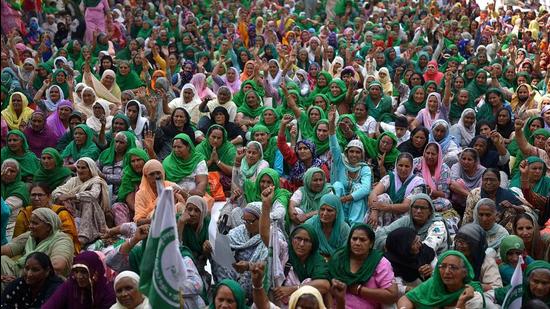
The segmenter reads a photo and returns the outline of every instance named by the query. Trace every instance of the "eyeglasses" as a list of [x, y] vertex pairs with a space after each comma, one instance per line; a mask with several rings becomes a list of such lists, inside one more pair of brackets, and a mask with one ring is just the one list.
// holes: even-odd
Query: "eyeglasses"
[[244, 216], [242, 219], [246, 225], [250, 225], [254, 224], [257, 220], [258, 219], [248, 220], [244, 219]]
[[463, 268], [452, 264], [439, 264], [438, 267], [440, 271], [447, 270], [451, 271], [452, 272], [457, 272], [459, 270]]
[[423, 211], [431, 209], [429, 207], [414, 205], [412, 207], [413, 210], [419, 210]]
[[296, 237], [293, 237], [293, 241], [294, 241], [300, 244], [303, 243], [303, 244], [307, 244], [311, 243], [311, 240], [310, 239], [306, 239], [298, 236], [294, 236]]

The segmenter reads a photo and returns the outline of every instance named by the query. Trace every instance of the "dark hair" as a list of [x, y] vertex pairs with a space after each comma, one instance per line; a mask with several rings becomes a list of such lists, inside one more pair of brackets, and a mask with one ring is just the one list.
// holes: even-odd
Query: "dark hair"
[[368, 237], [370, 241], [374, 243], [375, 239], [375, 234], [371, 227], [363, 224], [360, 224], [360, 225], [353, 227], [352, 228], [349, 235], [348, 244], [351, 240], [352, 234], [357, 230], [361, 230], [366, 232], [367, 236]]
[[395, 127], [406, 128], [409, 126], [407, 118], [404, 116], [399, 116], [395, 118]]
[[44, 270], [45, 269], [49, 270], [49, 274], [48, 277], [56, 276], [55, 275], [55, 271], [49, 256], [42, 252], [36, 251], [31, 253], [27, 256], [25, 260], [25, 264], [26, 264], [28, 260], [33, 259], [37, 261], [41, 266]]
[[500, 172], [498, 169], [494, 168], [488, 168], [483, 172], [482, 177], [486, 175], [487, 173], [491, 172], [496, 175], [497, 178], [500, 183], [501, 179]]
[[475, 157], [473, 158], [477, 161], [479, 161], [480, 157], [479, 159], [479, 154], [476, 149], [471, 148], [467, 148], [463, 150], [460, 156], [464, 155], [466, 153], [470, 153]]
[[409, 160], [412, 165], [414, 160], [414, 159], [412, 155], [410, 153], [406, 152], [403, 152], [399, 154], [396, 160], [396, 163], [402, 159], [404, 159], [404, 158]]
[[[520, 219], [526, 219], [532, 222], [534, 227], [534, 228], [538, 227], [538, 223], [529, 215], [525, 213], [521, 213], [521, 214], [516, 215], [513, 220], [512, 227], [512, 231], [514, 234], [517, 227], [517, 224]], [[535, 229], [534, 230], [535, 232]]]
[[485, 125], [489, 126], [491, 130], [494, 130], [495, 126], [495, 124], [491, 121], [485, 120], [481, 120], [477, 122], [476, 127], [476, 135], [479, 135], [480, 131], [480, 128], [484, 125]]
[[40, 187], [46, 194], [51, 195], [52, 191], [52, 190], [47, 183], [43, 182], [34, 182], [30, 185], [29, 192], [33, 190], [32, 189], [36, 187]]

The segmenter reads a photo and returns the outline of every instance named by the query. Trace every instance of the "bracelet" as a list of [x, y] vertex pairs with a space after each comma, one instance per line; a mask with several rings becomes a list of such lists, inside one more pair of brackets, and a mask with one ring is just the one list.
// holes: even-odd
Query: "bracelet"
[[360, 292], [362, 287], [362, 285], [358, 285], [356, 292], [356, 295], [359, 296], [360, 296]]
[[252, 283], [253, 290], [261, 290], [264, 288], [262, 287], [257, 287], [253, 284]]
[[221, 160], [219, 160], [216, 162], [216, 166], [217, 164], [219, 166], [221, 162]]

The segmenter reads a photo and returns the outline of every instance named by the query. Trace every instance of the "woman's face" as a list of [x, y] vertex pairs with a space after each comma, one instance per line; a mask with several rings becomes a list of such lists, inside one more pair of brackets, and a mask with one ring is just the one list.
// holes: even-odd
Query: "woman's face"
[[397, 175], [403, 180], [404, 180], [411, 174], [412, 170], [412, 163], [409, 159], [409, 158], [404, 157], [397, 161], [396, 169], [397, 171]]
[[473, 154], [469, 152], [464, 152], [461, 157], [460, 159], [460, 163], [464, 169], [465, 171], [470, 172], [475, 171], [477, 165], [476, 160]]
[[58, 87], [52, 87], [49, 92], [52, 102], [57, 102], [60, 98], [60, 92]]
[[39, 261], [34, 258], [29, 258], [26, 262], [23, 271], [23, 277], [27, 285], [31, 287], [37, 287], [41, 286], [49, 275], [52, 270], [45, 268], [43, 268]]
[[23, 101], [20, 94], [15, 94], [13, 95], [12, 96], [12, 106], [13, 108], [16, 113], [20, 113], [22, 111], [23, 107]]
[[499, 95], [495, 93], [490, 93], [488, 96], [488, 101], [489, 103], [493, 108], [501, 106], [502, 101]]
[[243, 220], [248, 233], [251, 235], [255, 235], [258, 234], [259, 230], [259, 220], [257, 217], [250, 213], [246, 212], [245, 211], [242, 217]]
[[23, 142], [22, 138], [15, 134], [10, 134], [9, 136], [8, 134], [7, 144], [9, 149], [13, 152], [18, 152], [22, 150], [23, 148]]
[[115, 80], [113, 76], [109, 75], [107, 75], [103, 78], [102, 78], [101, 82], [107, 89], [111, 89], [111, 88], [113, 85]]
[[115, 137], [115, 153], [120, 154], [124, 154], [126, 151], [128, 147], [128, 143], [126, 135], [122, 134], [117, 134]]
[[325, 183], [325, 180], [323, 174], [320, 172], [316, 172], [312, 177], [312, 179], [310, 185], [310, 190], [316, 193], [317, 193], [321, 192]]
[[263, 147], [265, 147], [269, 138], [269, 135], [265, 132], [255, 132], [254, 135], [254, 141], [258, 141], [262, 146]]
[[304, 161], [312, 159], [312, 154], [311, 150], [303, 143], [300, 143], [297, 148], [297, 153], [299, 160]]
[[92, 92], [88, 90], [89, 91], [83, 91], [82, 94], [82, 98], [83, 102], [87, 105], [89, 105], [93, 104], [95, 100], [95, 96]]
[[186, 205], [185, 212], [189, 215], [189, 219], [188, 223], [191, 225], [196, 225], [200, 223], [201, 214], [201, 210], [195, 205], [189, 203]]
[[264, 174], [260, 180], [260, 188], [262, 192], [269, 187], [273, 186], [274, 184], [273, 180], [270, 176], [266, 174], [265, 176]]
[[317, 85], [320, 87], [325, 87], [327, 84], [327, 80], [325, 76], [321, 74], [320, 73], [317, 79]]
[[130, 159], [130, 163], [132, 168], [136, 173], [141, 174], [142, 174], [144, 163], [145, 165], [145, 161], [141, 158], [137, 156], [133, 155], [132, 155]]
[[326, 224], [332, 224], [335, 222], [337, 213], [336, 209], [333, 208], [327, 205], [322, 205], [319, 210], [319, 216], [321, 223]]
[[231, 93], [229, 89], [225, 88], [223, 88], [219, 90], [217, 97], [220, 104], [224, 104], [228, 102], [229, 101], [231, 97]]
[[497, 123], [499, 126], [503, 126], [510, 122], [511, 120], [510, 115], [508, 111], [503, 109], [503, 110], [500, 111], [497, 116]]
[[132, 104], [127, 107], [126, 114], [130, 120], [134, 121], [137, 119], [139, 111], [139, 108], [135, 105]]
[[454, 82], [454, 88], [456, 89], [460, 89], [464, 88], [465, 84], [464, 80], [461, 78], [456, 78]]
[[427, 165], [430, 166], [434, 166], [436, 165], [438, 160], [439, 150], [435, 145], [431, 145], [427, 147], [424, 152], [424, 160], [426, 160]]
[[246, 96], [246, 102], [249, 107], [254, 108], [258, 107], [259, 105], [258, 99], [255, 93], [251, 92], [249, 92]]
[[86, 288], [91, 285], [90, 284], [90, 275], [87, 269], [86, 269], [82, 267], [77, 267], [72, 270], [72, 272], [73, 276], [76, 281], [79, 288]]
[[488, 146], [486, 141], [480, 138], [478, 139], [477, 139], [473, 146], [473, 148], [477, 150], [479, 155], [482, 156], [483, 156], [486, 154], [487, 150], [487, 146]]
[[185, 112], [182, 110], [180, 109], [176, 111], [173, 116], [173, 122], [176, 128], [183, 128], [187, 122], [187, 118]]
[[279, 67], [277, 65], [274, 61], [270, 61], [272, 62], [269, 62], [268, 67], [269, 72], [271, 75], [272, 76], [276, 76], [279, 70]]
[[359, 256], [367, 256], [371, 249], [374, 243], [368, 236], [367, 232], [361, 229], [357, 229], [353, 231], [350, 239], [351, 251], [354, 255]]
[[259, 161], [261, 156], [260, 152], [256, 147], [252, 146], [253, 147], [248, 147], [246, 150], [246, 154], [245, 154], [248, 165], [251, 166], [255, 164]]
[[529, 164], [528, 168], [528, 172], [532, 180], [539, 181], [541, 178], [543, 174], [544, 168], [544, 163], [540, 162], [537, 162]]
[[431, 83], [427, 86], [427, 88], [426, 89], [428, 93], [436, 92], [437, 90], [437, 88], [435, 84]]
[[249, 63], [245, 65], [245, 71], [248, 76], [252, 76], [254, 72], [254, 64], [250, 63]]
[[62, 120], [68, 120], [72, 112], [72, 110], [71, 108], [66, 106], [63, 106], [59, 108], [58, 111], [59, 118]]
[[549, 124], [550, 126], [550, 109], [546, 111], [543, 115], [543, 116], [545, 123]]
[[34, 238], [40, 241], [45, 239], [50, 235], [52, 231], [52, 227], [48, 224], [47, 223], [42, 221], [39, 217], [34, 214], [32, 214], [30, 219], [29, 226], [30, 235]]
[[363, 119], [367, 117], [368, 116], [367, 113], [366, 105], [364, 104], [356, 104], [354, 108], [354, 114], [357, 120], [358, 119]]
[[66, 77], [65, 73], [61, 72], [59, 72], [56, 76], [55, 78], [57, 83], [60, 84], [61, 84], [65, 83], [66, 79]]
[[310, 76], [317, 76], [318, 72], [319, 72], [319, 68], [315, 65], [311, 65], [308, 72]]
[[92, 176], [90, 169], [85, 161], [78, 161], [76, 165], [77, 175], [82, 182], [83, 182], [93, 177]]
[[110, 69], [112, 68], [112, 64], [111, 60], [107, 59], [109, 58], [105, 58], [101, 60], [101, 66], [105, 69]]
[[301, 258], [308, 257], [310, 254], [312, 250], [312, 240], [307, 231], [303, 229], [299, 229], [294, 235], [292, 239], [292, 245], [295, 252], [298, 257]]
[[479, 130], [479, 134], [484, 137], [488, 138], [490, 137], [491, 129], [488, 124], [484, 124], [480, 126]]
[[223, 144], [223, 140], [224, 136], [222, 131], [218, 129], [214, 129], [212, 130], [211, 131], [209, 137], [208, 136], [210, 145], [214, 148], [218, 148], [219, 147]]
[[330, 85], [330, 89], [332, 96], [336, 97], [342, 94], [342, 91], [335, 82]]
[[235, 70], [231, 69], [229, 69], [226, 74], [227, 80], [230, 82], [234, 82], [236, 79], [236, 74]]
[[187, 88], [183, 90], [184, 100], [185, 103], [189, 103], [193, 100], [194, 96], [194, 93], [192, 89], [188, 88]]
[[530, 274], [529, 281], [529, 288], [532, 295], [536, 298], [542, 300], [547, 300], [550, 296], [550, 272], [546, 269], [536, 269]]
[[424, 148], [426, 143], [427, 137], [424, 131], [417, 131], [412, 137], [412, 143], [415, 148], [420, 149]]
[[543, 127], [543, 125], [539, 119], [535, 119], [537, 120], [532, 121], [529, 127], [530, 132], [533, 132]]
[[515, 234], [521, 238], [526, 244], [530, 244], [533, 240], [534, 226], [533, 222], [528, 219], [524, 218], [520, 218], [516, 223]]
[[56, 167], [56, 163], [54, 159], [50, 154], [45, 153], [41, 155], [41, 164], [45, 170], [52, 170]]
[[49, 198], [50, 196], [39, 186], [35, 186], [30, 190], [31, 203], [34, 208], [47, 207], [49, 204]]
[[313, 294], [305, 294], [301, 296], [300, 297], [296, 303], [296, 307], [294, 308], [311, 309], [319, 309], [319, 303]]
[[232, 292], [227, 286], [223, 285], [217, 290], [214, 301], [216, 309], [237, 309], [238, 305], [234, 296]]
[[94, 117], [99, 118], [105, 116], [105, 111], [101, 105], [102, 104], [96, 103], [93, 106], [93, 111]]
[[416, 92], [414, 93], [413, 98], [414, 102], [418, 104], [420, 104], [424, 102], [425, 92], [423, 88], [418, 88]]
[[264, 118], [264, 122], [268, 125], [275, 123], [276, 119], [274, 112], [271, 110], [266, 110], [263, 114]]
[[478, 208], [478, 214], [477, 212], [479, 223], [479, 224], [483, 229], [487, 231], [491, 229], [495, 223], [496, 221], [497, 212], [491, 206], [485, 205], [480, 205]]
[[464, 114], [463, 120], [463, 124], [464, 122], [465, 127], [469, 128], [474, 124], [475, 120], [475, 114], [473, 113], [469, 113], [465, 115]]
[[[309, 113], [309, 117], [310, 123], [314, 124], [321, 119], [321, 115], [318, 109], [312, 108]], [[357, 104], [360, 105], [362, 104]]]
[[463, 262], [460, 258], [456, 256], [451, 255], [444, 258], [442, 262], [439, 265], [440, 277], [447, 289], [452, 289], [463, 286], [464, 279], [466, 276], [466, 270], [464, 266]]
[[316, 97], [314, 101], [314, 105], [320, 107], [324, 110], [326, 109], [327, 105], [326, 101], [321, 97]]
[[435, 113], [437, 112], [439, 105], [439, 103], [436, 97], [437, 96], [431, 95], [433, 96], [429, 96], [428, 101], [428, 108], [430, 112]]
[[380, 151], [383, 153], [389, 153], [391, 150], [393, 146], [394, 140], [390, 137], [386, 135], [381, 138], [378, 146]]
[[176, 156], [180, 158], [185, 159], [189, 156], [189, 146], [184, 143], [183, 140], [179, 139], [175, 139], [173, 142], [173, 151]]
[[120, 66], [119, 64], [119, 70], [121, 75], [126, 76], [128, 73], [129, 75], [130, 69], [129, 65], [125, 64], [121, 64]]
[[437, 125], [433, 130], [434, 139], [437, 141], [441, 141], [446, 136], [447, 132], [447, 130], [445, 126], [443, 125]]
[[454, 241], [454, 244], [455, 250], [462, 252], [468, 259], [471, 255], [471, 250], [470, 246], [467, 241], [459, 237], [456, 237]]
[[317, 138], [321, 141], [325, 141], [328, 137], [328, 125], [324, 123], [322, 123], [317, 126], [317, 128], [316, 132]]
[[429, 202], [425, 200], [421, 199], [415, 201], [411, 208], [412, 217], [415, 224], [421, 226], [425, 224], [431, 215], [432, 213], [432, 209]]
[[143, 302], [143, 298], [142, 294], [138, 291], [138, 286], [135, 281], [131, 279], [126, 277], [121, 279], [116, 283], [115, 288], [114, 286], [117, 300], [120, 304], [126, 308], [135, 308]]
[[116, 118], [113, 122], [112, 126], [113, 130], [113, 132], [117, 133], [128, 129], [127, 126], [126, 122], [124, 120], [120, 118]]
[[362, 159], [362, 152], [359, 148], [355, 147], [351, 147], [346, 151], [346, 155], [348, 160], [352, 165], [355, 164], [359, 163]]
[[494, 172], [488, 171], [482, 176], [482, 187], [485, 192], [490, 193], [495, 193], [500, 186], [500, 181], [498, 177]]
[[416, 74], [412, 74], [410, 78], [410, 83], [412, 87], [416, 86], [420, 86], [422, 82], [420, 76], [421, 75]]

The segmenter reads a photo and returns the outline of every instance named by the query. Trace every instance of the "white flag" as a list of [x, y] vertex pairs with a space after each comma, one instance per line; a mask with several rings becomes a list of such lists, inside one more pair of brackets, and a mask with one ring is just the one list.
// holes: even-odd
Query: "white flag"
[[523, 283], [523, 269], [522, 271], [523, 259], [520, 254], [517, 265], [512, 276], [510, 284], [511, 286], [510, 290], [507, 292], [502, 308], [505, 309], [519, 309], [522, 307]]

